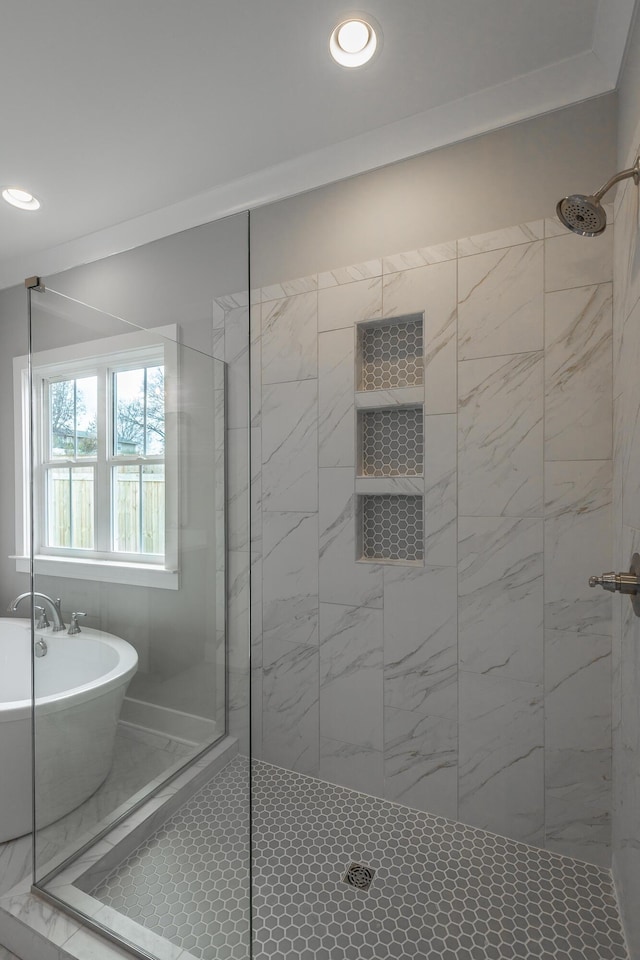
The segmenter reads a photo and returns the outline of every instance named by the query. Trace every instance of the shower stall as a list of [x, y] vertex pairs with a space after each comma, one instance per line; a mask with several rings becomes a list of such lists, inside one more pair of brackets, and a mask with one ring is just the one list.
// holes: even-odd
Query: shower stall
[[[34, 823], [33, 875], [0, 896], [0, 908], [18, 918], [30, 888], [51, 925], [64, 916], [63, 952], [80, 960], [92, 950], [119, 957], [118, 948], [148, 960], [377, 960], [381, 957], [475, 960], [558, 956], [573, 960], [629, 960], [611, 876], [613, 690], [620, 679], [615, 633], [628, 614], [621, 598], [590, 587], [588, 578], [611, 564], [612, 499], [620, 452], [613, 449], [613, 232], [630, 217], [625, 208], [582, 258], [561, 221], [550, 217], [298, 277], [283, 259], [276, 277], [265, 278], [256, 252], [249, 281], [248, 215], [237, 215], [54, 277], [29, 280], [30, 350], [13, 362], [16, 433], [16, 545], [11, 596], [24, 649], [32, 650]], [[574, 198], [567, 215], [586, 216], [595, 235], [614, 216], [593, 198]]]

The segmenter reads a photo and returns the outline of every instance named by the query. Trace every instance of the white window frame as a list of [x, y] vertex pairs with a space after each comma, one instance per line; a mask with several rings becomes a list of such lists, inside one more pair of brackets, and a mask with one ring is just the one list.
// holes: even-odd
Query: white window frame
[[[178, 392], [178, 367], [177, 326], [171, 325], [44, 351], [32, 355], [34, 397], [40, 395], [43, 401], [33, 406], [34, 450], [34, 502], [38, 505], [34, 517], [34, 574], [179, 590], [179, 529], [178, 502], [179, 448], [177, 402]], [[164, 364], [165, 389], [165, 554], [156, 561], [145, 555], [115, 553], [103, 538], [93, 551], [45, 547], [40, 528], [46, 521], [44, 462], [46, 446], [44, 417], [47, 404], [44, 397], [45, 385], [52, 379], [75, 378], [101, 371], [103, 382], [113, 369]], [[14, 400], [16, 491], [16, 570], [29, 573], [31, 516], [30, 506], [29, 391], [29, 357], [14, 358]], [[96, 468], [96, 499], [102, 498], [101, 514], [107, 510], [111, 526], [110, 478], [104, 473], [114, 465], [154, 462], [154, 458], [114, 455], [113, 449], [108, 449]], [[100, 416], [106, 419], [106, 434], [98, 441], [113, 446], [113, 413], [99, 387], [98, 404], [103, 406]], [[87, 457], [87, 462], [95, 465], [95, 460]], [[101, 469], [103, 473], [98, 483], [98, 473]]]

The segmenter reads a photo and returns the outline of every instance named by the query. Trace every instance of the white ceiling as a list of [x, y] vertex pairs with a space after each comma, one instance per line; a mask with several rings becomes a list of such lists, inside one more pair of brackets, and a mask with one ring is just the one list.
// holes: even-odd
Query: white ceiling
[[0, 8], [0, 187], [18, 185], [41, 198], [42, 210], [30, 215], [0, 203], [0, 287], [36, 272], [44, 274], [238, 210], [297, 192], [615, 89], [635, 0], [357, 0], [381, 23], [384, 40], [380, 55], [370, 65], [355, 71], [337, 67], [328, 55], [328, 35], [335, 24], [353, 9], [336, 0], [4, 0]]

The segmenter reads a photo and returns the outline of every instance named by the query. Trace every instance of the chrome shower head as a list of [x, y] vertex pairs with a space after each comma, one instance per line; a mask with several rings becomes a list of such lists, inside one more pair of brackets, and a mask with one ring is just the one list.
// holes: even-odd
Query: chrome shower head
[[607, 221], [606, 213], [599, 201], [593, 196], [575, 194], [565, 198], [559, 201], [556, 207], [556, 213], [562, 224], [573, 232], [582, 236], [591, 237], [598, 236], [605, 230]]
[[584, 195], [576, 194], [561, 199], [556, 206], [556, 213], [562, 224], [573, 232], [581, 236], [590, 237], [598, 236], [604, 232], [607, 222], [606, 213], [600, 201], [605, 194], [619, 181], [632, 177], [636, 186], [640, 181], [640, 157], [638, 157], [633, 167], [616, 174], [609, 180], [593, 195]]

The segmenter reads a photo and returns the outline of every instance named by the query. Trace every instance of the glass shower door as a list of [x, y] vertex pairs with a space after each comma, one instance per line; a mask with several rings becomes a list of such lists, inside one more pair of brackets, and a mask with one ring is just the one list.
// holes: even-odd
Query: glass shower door
[[[204, 960], [226, 944], [238, 958], [250, 956], [249, 882], [248, 625], [241, 610], [229, 605], [229, 535], [236, 546], [238, 535], [226, 508], [247, 464], [240, 435], [238, 400], [244, 384], [237, 357], [225, 364], [225, 341], [238, 343], [247, 307], [244, 293], [184, 305], [180, 321], [171, 323], [162, 309], [133, 323], [72, 296], [79, 285], [62, 276], [31, 290], [31, 360], [16, 369], [16, 391], [24, 396], [23, 415], [31, 421], [30, 470], [24, 470], [25, 524], [23, 569], [30, 571], [33, 606], [35, 885], [39, 893], [142, 956], [162, 957], [177, 946]], [[230, 556], [235, 577], [246, 558], [237, 550]], [[235, 218], [220, 225], [240, 235]]]

